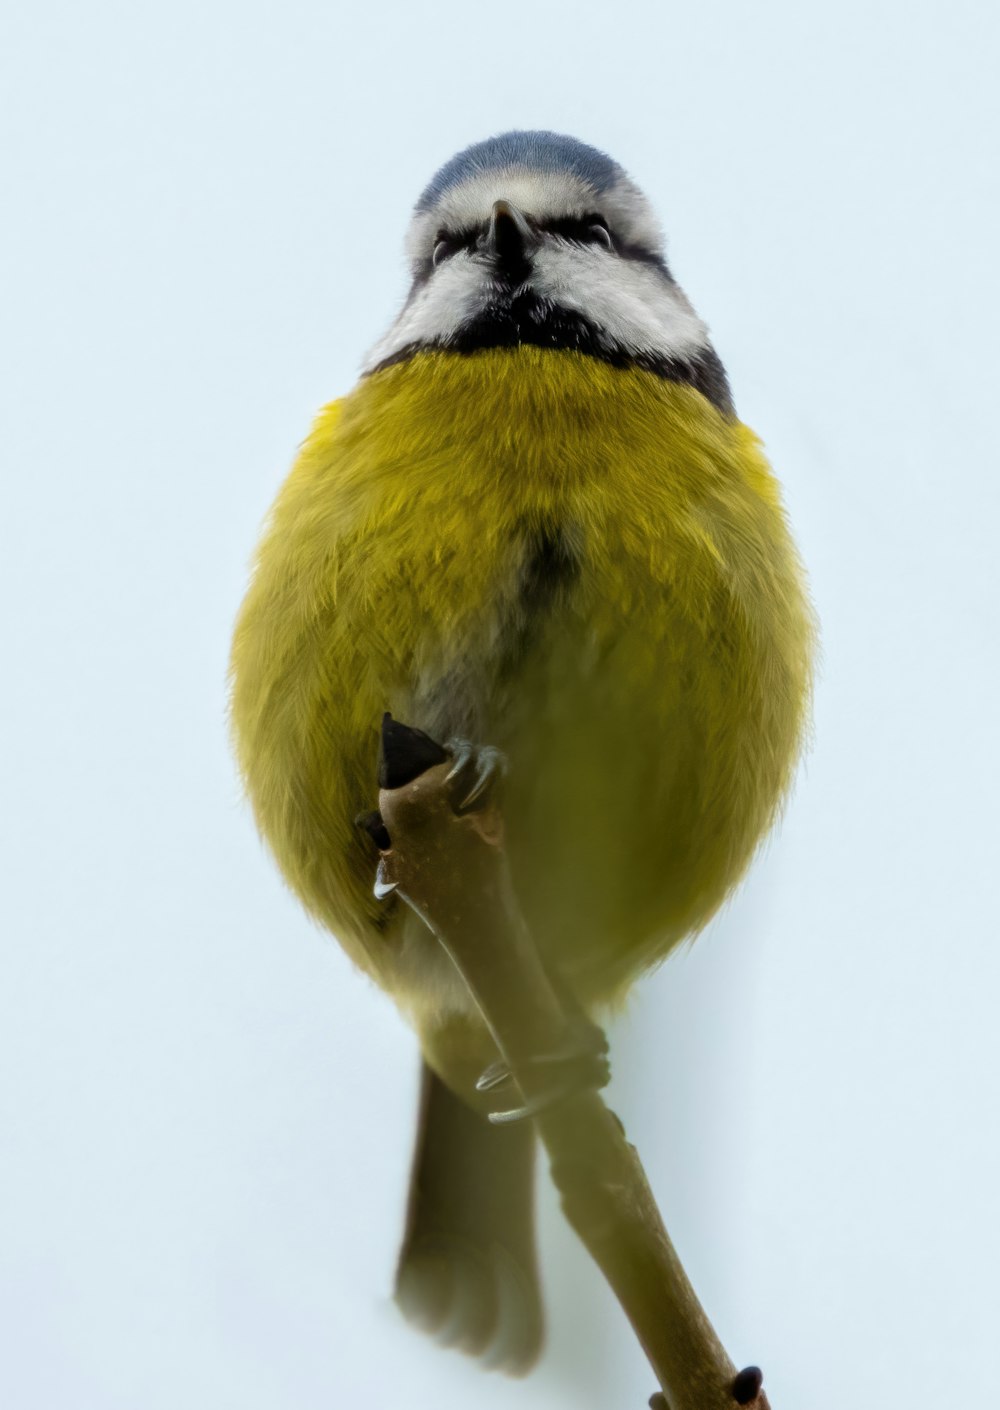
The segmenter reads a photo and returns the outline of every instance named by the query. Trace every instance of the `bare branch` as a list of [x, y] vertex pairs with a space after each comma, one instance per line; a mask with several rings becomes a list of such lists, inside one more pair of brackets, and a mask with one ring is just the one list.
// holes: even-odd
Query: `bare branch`
[[409, 768], [405, 727], [393, 722], [392, 760], [383, 762], [379, 809], [363, 823], [382, 849], [377, 886], [380, 895], [395, 890], [428, 924], [464, 976], [528, 1105], [542, 1107], [535, 1118], [566, 1216], [607, 1278], [629, 1319], [663, 1390], [650, 1402], [674, 1410], [732, 1410], [736, 1404], [769, 1410], [757, 1367], [738, 1373], [705, 1315], [668, 1236], [635, 1149], [627, 1142], [621, 1124], [594, 1088], [578, 1089], [552, 1106], [551, 1068], [539, 1056], [570, 1052], [579, 1040], [579, 1023], [554, 990], [517, 904], [504, 852], [504, 824], [498, 805], [488, 796], [476, 811], [457, 812], [449, 779], [450, 761], [434, 762], [436, 744], [416, 730]]

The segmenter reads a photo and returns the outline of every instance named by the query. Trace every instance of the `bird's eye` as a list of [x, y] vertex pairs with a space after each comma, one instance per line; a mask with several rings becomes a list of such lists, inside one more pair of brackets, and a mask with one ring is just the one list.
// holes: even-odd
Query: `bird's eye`
[[607, 224], [602, 220], [597, 220], [589, 223], [586, 237], [588, 242], [600, 245], [609, 251], [614, 250], [614, 242]]
[[616, 248], [615, 240], [604, 217], [596, 212], [592, 212], [579, 216], [570, 216], [547, 221], [544, 227], [558, 237], [580, 245], [597, 245], [610, 252], [614, 252]]
[[437, 233], [431, 257], [432, 266], [436, 268], [443, 262], [450, 258], [463, 249], [472, 249], [475, 245], [479, 230], [471, 228], [457, 231], [450, 231], [442, 228]]
[[434, 246], [431, 259], [433, 267], [437, 267], [445, 260], [455, 253], [457, 246], [450, 240], [446, 237], [439, 237]]

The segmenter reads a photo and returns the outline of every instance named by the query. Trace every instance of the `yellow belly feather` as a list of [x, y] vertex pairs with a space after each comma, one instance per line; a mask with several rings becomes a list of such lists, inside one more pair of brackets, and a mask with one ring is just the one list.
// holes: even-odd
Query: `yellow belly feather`
[[[463, 355], [428, 352], [370, 377], [321, 414], [274, 506], [237, 627], [232, 654], [232, 720], [238, 756], [258, 822], [292, 888], [362, 966], [429, 1029], [444, 1001], [430, 993], [442, 980], [427, 945], [418, 963], [400, 922], [371, 896], [375, 854], [351, 820], [372, 802], [382, 710], [437, 733], [467, 731], [506, 750], [512, 761], [506, 810], [515, 882], [538, 944], [588, 1005], [617, 998], [637, 974], [707, 922], [740, 877], [781, 805], [798, 755], [808, 708], [813, 627], [799, 562], [787, 529], [776, 485], [752, 431], [718, 413], [698, 392], [637, 369], [620, 370], [576, 353], [524, 347]], [[526, 553], [541, 541], [557, 542], [572, 554], [572, 568], [546, 593], [525, 598]]]

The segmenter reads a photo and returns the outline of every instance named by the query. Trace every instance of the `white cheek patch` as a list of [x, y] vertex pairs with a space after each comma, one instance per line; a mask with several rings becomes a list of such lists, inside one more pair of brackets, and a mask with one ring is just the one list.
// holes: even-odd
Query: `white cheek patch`
[[[600, 346], [633, 355], [687, 360], [710, 347], [708, 331], [681, 290], [654, 265], [620, 256], [596, 247], [581, 247], [551, 239], [535, 255], [530, 276], [524, 288], [543, 302], [580, 316], [594, 329]], [[494, 302], [501, 291], [487, 264], [462, 250], [432, 272], [426, 282], [420, 284], [393, 325], [371, 351], [363, 365], [367, 373], [413, 346], [447, 347]]]
[[380, 341], [372, 348], [363, 365], [366, 373], [412, 344], [438, 344], [452, 340], [462, 328], [482, 312], [494, 291], [494, 282], [483, 264], [472, 259], [468, 252], [460, 251], [432, 273], [431, 277], [417, 288], [394, 323]]
[[652, 264], [624, 258], [597, 248], [561, 244], [542, 248], [535, 258], [531, 286], [535, 293], [566, 310], [580, 314], [605, 337], [608, 343], [631, 352], [686, 359], [710, 346], [707, 327], [696, 314], [683, 292]]

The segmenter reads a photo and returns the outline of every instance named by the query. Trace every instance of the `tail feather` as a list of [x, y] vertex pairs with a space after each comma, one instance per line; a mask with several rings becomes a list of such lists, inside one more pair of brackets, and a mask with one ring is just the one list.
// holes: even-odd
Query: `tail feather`
[[458, 1099], [425, 1065], [406, 1228], [396, 1278], [396, 1300], [407, 1317], [443, 1343], [481, 1358], [485, 1366], [519, 1376], [531, 1369], [542, 1347], [543, 1325], [535, 1245], [533, 1199], [534, 1133], [530, 1125], [495, 1127]]

